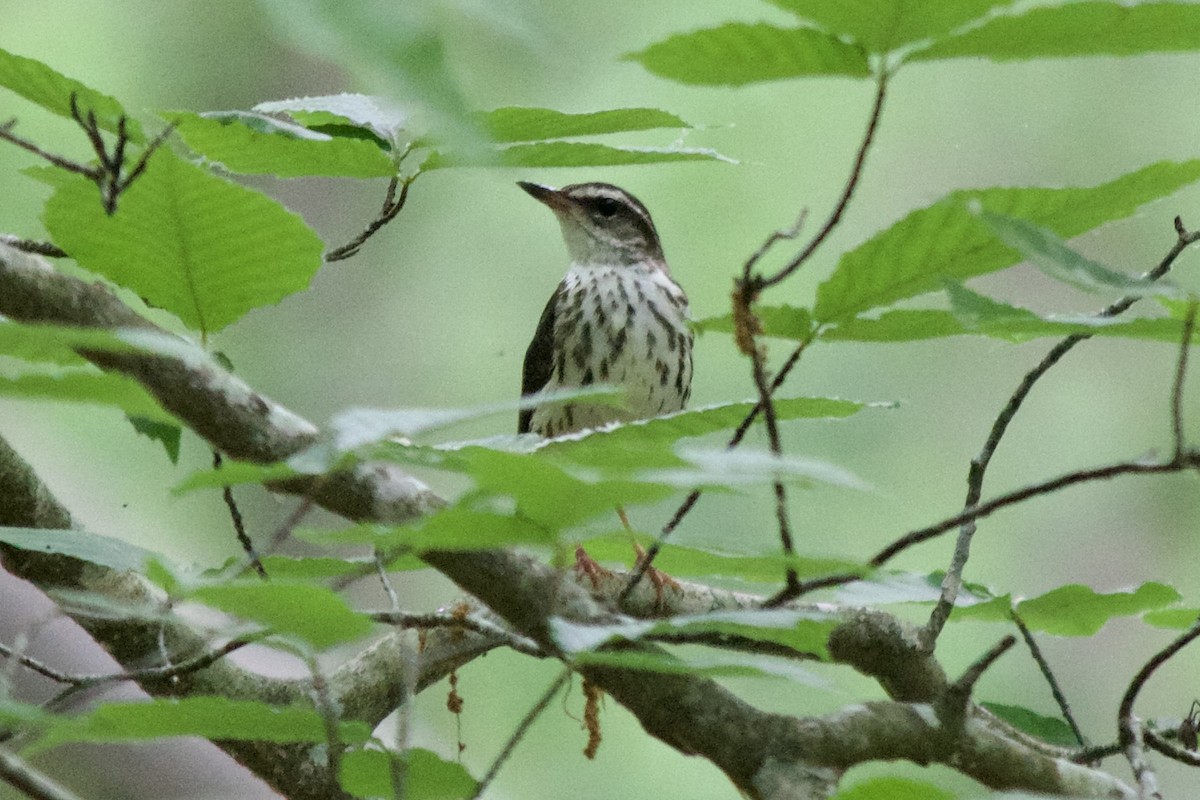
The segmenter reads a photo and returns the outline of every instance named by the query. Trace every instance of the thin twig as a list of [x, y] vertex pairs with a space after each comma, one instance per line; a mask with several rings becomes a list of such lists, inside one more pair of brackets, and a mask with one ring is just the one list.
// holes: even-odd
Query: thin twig
[[1145, 761], [1141, 725], [1134, 716], [1133, 709], [1138, 694], [1156, 670], [1194, 640], [1200, 636], [1200, 618], [1186, 631], [1149, 659], [1132, 680], [1121, 701], [1118, 712], [1118, 726], [1119, 742], [1132, 766], [1139, 788], [1139, 798], [1157, 797], [1154, 775]]
[[572, 674], [570, 668], [562, 670], [548, 688], [520, 722], [496, 758], [480, 781], [475, 792], [472, 796], [472, 800], [477, 800], [486, 790], [518, 744], [535, 721], [548, 706], [554, 697], [567, 682]]
[[375, 548], [373, 552], [373, 558], [378, 576], [382, 587], [389, 600], [389, 603], [392, 611], [400, 611], [400, 603], [398, 595], [391, 581], [386, 568], [385, 555], [381, 549]]
[[1198, 306], [1197, 300], [1191, 300], [1184, 321], [1171, 398], [1171, 414], [1175, 457], [1180, 459], [1186, 448], [1183, 415], [1183, 398], [1188, 361]]
[[1074, 717], [1072, 711], [1064, 693], [1041, 649], [1034, 638], [1031, 632], [1019, 614], [1014, 610], [1011, 615], [1036, 664], [1050, 687], [1053, 696], [1063, 716], [1080, 746], [1085, 748], [1089, 745]]
[[80, 796], [55, 781], [48, 776], [34, 768], [19, 756], [5, 749], [0, 748], [0, 779], [33, 800], [81, 800]]
[[[244, 519], [233, 495], [231, 486], [224, 485], [222, 495], [234, 527], [236, 536], [249, 560], [250, 564], [262, 580], [270, 580], [266, 570], [245, 528]], [[220, 470], [223, 462], [220, 452], [214, 449], [212, 452], [214, 469]]]
[[[1059, 341], [1035, 367], [1026, 374], [996, 418], [981, 450], [972, 461], [968, 471], [967, 490], [964, 508], [969, 509], [978, 504], [981, 497], [984, 479], [988, 466], [1008, 428], [1037, 382], [1075, 346], [1092, 337], [1091, 333], [1075, 333]], [[921, 635], [923, 648], [931, 652], [950, 614], [961, 587], [962, 577], [976, 529], [973, 518], [961, 527], [950, 565], [943, 580], [941, 594]], [[1176, 240], [1168, 252], [1158, 264], [1142, 276], [1142, 280], [1155, 281], [1166, 275], [1185, 248], [1200, 239], [1200, 233], [1186, 231], [1179, 216], [1174, 221]], [[1119, 298], [1096, 315], [1101, 318], [1113, 318], [1123, 313], [1141, 298], [1137, 294]]]
[[886, 91], [890, 73], [886, 66], [881, 66], [877, 76], [876, 91], [873, 106], [866, 129], [855, 158], [849, 178], [833, 211], [825, 224], [805, 248], [774, 275], [761, 279], [758, 283], [759, 289], [766, 289], [778, 284], [787, 279], [805, 263], [828, 237], [837, 226], [853, 195], [863, 171], [865, 161], [879, 124], [886, 95]]
[[405, 178], [393, 177], [389, 182], [384, 201], [378, 214], [356, 237], [346, 244], [330, 251], [325, 257], [325, 262], [332, 262], [348, 258], [356, 254], [364, 243], [399, 214], [406, 202], [410, 186], [421, 173], [417, 172]]
[[487, 620], [474, 616], [449, 613], [414, 613], [392, 610], [388, 611], [367, 612], [372, 621], [397, 627], [414, 629], [453, 628], [468, 630], [481, 635], [502, 640], [509, 647], [518, 652], [537, 657], [544, 657], [547, 653], [532, 640]]

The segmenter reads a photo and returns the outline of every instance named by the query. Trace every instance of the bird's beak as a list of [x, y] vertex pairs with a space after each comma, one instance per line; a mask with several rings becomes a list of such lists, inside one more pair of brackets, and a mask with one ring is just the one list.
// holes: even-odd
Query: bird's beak
[[530, 195], [556, 212], [564, 211], [571, 206], [571, 202], [561, 191], [551, 187], [524, 181], [517, 181], [518, 185]]

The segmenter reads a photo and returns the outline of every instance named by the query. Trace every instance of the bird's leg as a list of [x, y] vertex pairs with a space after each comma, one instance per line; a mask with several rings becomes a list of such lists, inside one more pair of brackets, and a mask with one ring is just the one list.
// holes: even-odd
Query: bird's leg
[[[664, 572], [650, 565], [646, 572], [646, 576], [654, 587], [656, 599], [655, 608], [662, 611], [665, 607], [664, 598], [664, 588], [670, 588], [678, 591], [682, 591], [680, 584]], [[633, 531], [623, 507], [617, 506], [617, 512], [623, 526], [629, 535], [635, 552], [634, 570], [638, 568], [646, 557], [646, 552], [633, 536]]]
[[579, 575], [586, 576], [591, 582], [594, 590], [600, 590], [603, 579], [612, 574], [591, 557], [581, 545], [577, 545], [575, 552], [575, 563], [574, 568]]

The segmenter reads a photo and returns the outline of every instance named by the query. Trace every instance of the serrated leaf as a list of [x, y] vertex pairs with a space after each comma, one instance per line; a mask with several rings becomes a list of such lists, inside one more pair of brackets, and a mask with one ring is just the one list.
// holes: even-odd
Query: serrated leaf
[[1017, 603], [1017, 612], [1029, 628], [1060, 636], [1091, 636], [1098, 632], [1110, 618], [1121, 616], [1130, 616], [1171, 605], [1179, 601], [1182, 597], [1174, 588], [1157, 582], [1147, 582], [1135, 590], [1102, 594], [1084, 585], [1072, 584], [1060, 587], [1036, 598]]
[[[741, 424], [757, 403], [747, 401], [696, 408], [647, 420], [638, 420], [572, 434], [546, 442], [539, 451], [559, 463], [582, 464], [602, 469], [609, 474], [622, 471], [626, 474], [649, 467], [681, 465], [685, 463], [674, 450], [675, 443], [685, 438], [702, 436], [723, 430], [731, 430]], [[784, 421], [802, 419], [843, 418], [853, 415], [864, 407], [864, 403], [834, 398], [782, 398], [775, 401], [777, 419]]]
[[871, 73], [866, 55], [861, 48], [811, 28], [786, 28], [764, 23], [731, 22], [720, 26], [672, 36], [639, 52], [626, 54], [625, 58], [636, 61], [653, 74], [687, 84], [738, 86], [756, 82], [815, 75], [838, 75], [867, 78]]
[[[339, 780], [343, 789], [356, 797], [384, 797], [401, 796], [409, 800], [450, 800], [473, 797], [478, 784], [461, 764], [447, 761], [428, 750], [413, 748], [399, 754], [373, 749], [356, 749], [342, 754]], [[398, 795], [392, 783], [394, 772], [394, 759], [404, 760], [405, 785]]]
[[981, 702], [982, 706], [1018, 729], [1035, 737], [1044, 742], [1065, 747], [1078, 747], [1080, 744], [1067, 723], [1060, 718], [1041, 715], [1025, 707], [986, 702]]
[[334, 531], [299, 531], [298, 538], [328, 546], [342, 546], [350, 544], [365, 544], [385, 552], [407, 552], [420, 553], [427, 550], [475, 550], [522, 546], [553, 546], [557, 541], [558, 529], [544, 526], [523, 516], [462, 506], [454, 506], [401, 526], [365, 525]]
[[168, 457], [172, 464], [178, 464], [181, 441], [182, 430], [181, 426], [141, 416], [128, 416], [129, 421], [136, 432], [162, 445]]
[[625, 108], [586, 113], [566, 113], [546, 108], [524, 107], [503, 107], [479, 114], [482, 125], [493, 141], [503, 143], [536, 141], [665, 128], [678, 129], [690, 129], [691, 125], [673, 114], [653, 108]]
[[678, 454], [690, 467], [670, 469], [664, 468], [642, 472], [639, 476], [642, 480], [685, 488], [699, 486], [735, 488], [745, 486], [766, 485], [776, 481], [807, 486], [817, 483], [865, 491], [871, 487], [847, 469], [823, 460], [786, 454], [777, 456], [765, 450], [710, 448], [695, 446], [682, 446], [677, 449]]
[[754, 609], [750, 610], [722, 611], [697, 615], [678, 615], [660, 621], [646, 620], [629, 621], [606, 625], [580, 624], [558, 617], [551, 619], [551, 630], [556, 643], [566, 652], [575, 656], [588, 651], [595, 651], [615, 642], [626, 641], [639, 641], [654, 637], [678, 637], [729, 636], [779, 645], [824, 660], [828, 659], [827, 643], [829, 634], [842, 620], [835, 615], [807, 609]]
[[732, 164], [738, 162], [711, 149], [674, 147], [620, 147], [588, 142], [551, 141], [515, 145], [503, 148], [497, 153], [501, 166], [534, 168], [602, 166], [617, 166], [696, 161], [715, 161]]
[[160, 148], [151, 159], [145, 172], [121, 198], [118, 212], [110, 217], [103, 212], [93, 183], [82, 177], [59, 188], [46, 204], [43, 220], [53, 239], [82, 265], [139, 294], [150, 304], [172, 312], [191, 328], [210, 333], [230, 324], [252, 309], [277, 302], [286, 296], [305, 288], [321, 264], [322, 242], [303, 220], [266, 196], [218, 177]]
[[1152, 281], [1118, 272], [1086, 258], [1070, 248], [1058, 237], [1049, 231], [1024, 220], [984, 211], [980, 216], [1002, 242], [1016, 250], [1027, 260], [1049, 276], [1086, 291], [1116, 293], [1141, 296], [1173, 293], [1173, 287], [1162, 281]]
[[390, 156], [372, 141], [316, 133], [300, 126], [282, 122], [261, 115], [233, 111], [229, 112], [210, 112], [202, 115], [189, 112], [166, 112], [164, 117], [177, 123], [177, 131], [189, 148], [211, 162], [215, 162], [230, 172], [250, 174], [269, 174], [285, 178], [306, 176], [355, 177], [389, 177], [396, 174], [396, 168]]
[[905, 0], [768, 0], [773, 4], [815, 23], [833, 35], [850, 39], [872, 53], [884, 53], [921, 40], [940, 37], [1000, 7], [1012, 4], [1014, 0]]
[[1023, 14], [999, 17], [977, 28], [938, 41], [909, 55], [908, 60], [917, 61], [965, 57], [983, 57], [999, 61], [1054, 57], [1110, 55], [1126, 56], [1144, 53], [1192, 51], [1200, 49], [1200, 7], [1186, 3], [1159, 2], [1128, 5], [1111, 2], [1082, 2], [1030, 9]]
[[189, 596], [193, 599], [236, 616], [261, 623], [276, 633], [295, 635], [319, 649], [360, 638], [371, 632], [372, 624], [368, 617], [352, 610], [341, 597], [326, 587], [306, 584], [273, 581], [266, 583], [213, 585], [196, 588]]
[[[72, 94], [76, 94], [78, 109], [86, 116], [89, 111], [95, 114], [97, 124], [105, 130], [116, 133], [120, 119], [126, 112], [115, 98], [94, 90], [80, 82], [65, 76], [41, 62], [0, 49], [0, 85], [60, 116], [71, 117], [70, 100]], [[144, 142], [144, 136], [137, 120], [127, 119], [126, 134], [132, 142]]]
[[879, 777], [865, 780], [839, 791], [830, 797], [830, 800], [954, 800], [956, 795], [930, 783], [903, 778]]
[[10, 546], [27, 551], [65, 556], [121, 571], [141, 571], [149, 560], [162, 558], [145, 549], [118, 539], [73, 529], [55, 529], [0, 527], [0, 541]]
[[353, 93], [343, 93], [332, 95], [303, 97], [277, 101], [262, 102], [253, 107], [254, 111], [266, 114], [286, 114], [310, 129], [323, 129], [342, 126], [359, 128], [369, 132], [378, 141], [392, 145], [398, 142], [407, 122], [407, 117], [404, 112], [388, 103], [384, 98]]
[[[276, 742], [325, 742], [327, 735], [323, 718], [311, 708], [272, 706], [264, 703], [207, 696], [157, 699], [141, 702], [107, 703], [72, 720], [71, 724], [57, 726], [35, 746], [39, 749], [70, 742], [91, 742], [100, 743], [158, 739], [165, 737], [194, 735], [206, 738]], [[338, 722], [340, 739], [347, 744], [360, 743], [369, 738], [370, 730], [364, 722]]]
[[168, 412], [164, 411], [139, 383], [122, 375], [81, 369], [51, 374], [28, 373], [12, 377], [0, 376], [0, 396], [93, 404], [117, 407], [128, 414], [165, 424], [172, 424], [175, 420]]
[[819, 286], [814, 316], [819, 323], [837, 321], [939, 288], [944, 279], [962, 280], [998, 270], [1019, 262], [1020, 254], [997, 240], [988, 227], [967, 209], [978, 207], [990, 212], [1023, 218], [1068, 239], [1109, 221], [1130, 215], [1141, 205], [1169, 194], [1200, 178], [1200, 160], [1185, 162], [1159, 162], [1100, 185], [1087, 188], [999, 188], [954, 192], [931, 206], [912, 213], [842, 257], [833, 274]]

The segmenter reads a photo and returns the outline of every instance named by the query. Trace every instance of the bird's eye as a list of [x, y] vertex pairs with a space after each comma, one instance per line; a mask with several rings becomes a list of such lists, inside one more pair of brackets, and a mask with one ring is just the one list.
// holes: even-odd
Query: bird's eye
[[594, 203], [594, 209], [602, 216], [607, 217], [611, 217], [616, 214], [620, 206], [616, 200], [606, 197], [600, 197]]

